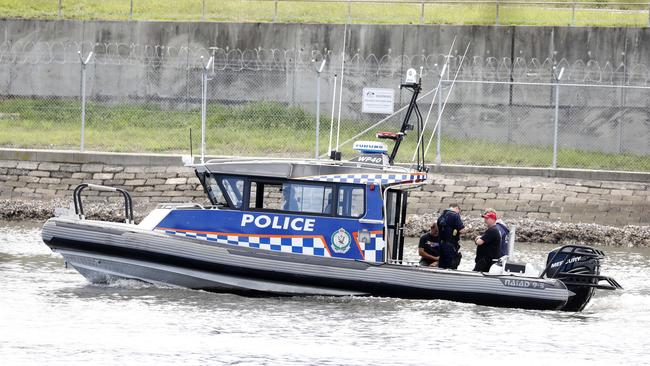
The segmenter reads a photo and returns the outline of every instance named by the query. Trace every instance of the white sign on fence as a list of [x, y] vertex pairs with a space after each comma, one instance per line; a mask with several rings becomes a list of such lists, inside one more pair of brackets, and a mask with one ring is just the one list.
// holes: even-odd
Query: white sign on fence
[[362, 105], [362, 112], [365, 113], [388, 114], [394, 113], [394, 89], [378, 88], [363, 88]]

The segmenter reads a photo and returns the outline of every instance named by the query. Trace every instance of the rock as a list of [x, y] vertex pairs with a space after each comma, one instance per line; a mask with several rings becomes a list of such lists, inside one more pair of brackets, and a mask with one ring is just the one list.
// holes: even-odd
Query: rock
[[[516, 225], [516, 242], [523, 242], [547, 243], [560, 245], [569, 244], [576, 244], [625, 247], [650, 247], [650, 226], [629, 225], [622, 227], [618, 227], [595, 224], [552, 222], [542, 220], [524, 219], [505, 220], [509, 226]], [[428, 231], [430, 224], [437, 219], [437, 215], [431, 214], [411, 215], [406, 223], [405, 236], [417, 237]], [[470, 230], [463, 235], [463, 239], [471, 239], [485, 231], [485, 225], [481, 218], [471, 217], [463, 217], [463, 221]]]
[[[650, 226], [629, 225], [622, 227], [617, 227], [595, 224], [550, 222], [530, 219], [512, 219], [505, 222], [509, 225], [517, 225], [517, 242], [528, 242], [558, 244], [580, 244], [602, 246], [635, 247], [650, 247]], [[44, 201], [37, 200], [32, 201], [13, 199], [0, 200], [0, 205], [4, 208], [0, 212], [0, 220], [45, 220], [54, 216], [54, 208], [69, 207], [71, 200], [57, 198], [52, 200]], [[92, 202], [87, 201], [83, 203], [85, 213], [88, 219], [122, 222], [124, 218], [123, 203]], [[430, 224], [438, 217], [434, 214], [411, 215], [406, 223], [405, 236], [417, 237], [427, 231]], [[474, 217], [463, 217], [464, 224], [471, 230], [462, 237], [468, 240], [480, 234], [486, 229], [482, 219]], [[156, 203], [135, 203], [134, 208], [134, 216], [137, 223], [155, 207]]]

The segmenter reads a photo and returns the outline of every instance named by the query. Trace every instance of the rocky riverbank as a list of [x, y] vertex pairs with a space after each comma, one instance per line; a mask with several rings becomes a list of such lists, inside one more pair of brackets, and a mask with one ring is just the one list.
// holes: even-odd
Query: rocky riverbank
[[[650, 247], [650, 226], [627, 225], [622, 227], [611, 226], [595, 224], [554, 222], [529, 219], [504, 220], [509, 226], [516, 225], [516, 242], [528, 242], [558, 244], [576, 244], [610, 246], [637, 247]], [[407, 221], [405, 232], [406, 236], [418, 236], [427, 231], [431, 223], [436, 219], [438, 215], [427, 214], [423, 215], [412, 215]], [[471, 239], [485, 231], [485, 225], [480, 217], [463, 217], [464, 224], [471, 230], [464, 235], [463, 239]]]
[[[529, 219], [506, 220], [507, 225], [517, 225], [517, 242], [534, 242], [539, 243], [562, 244], [576, 243], [590, 245], [636, 247], [650, 247], [650, 226], [643, 226], [629, 225], [621, 227], [591, 224], [553, 222]], [[45, 220], [53, 216], [55, 208], [70, 206], [70, 201], [63, 199], [55, 199], [47, 201], [0, 200], [3, 210], [0, 210], [0, 220]], [[88, 218], [92, 219], [114, 221], [124, 221], [123, 203], [112, 203], [86, 202], [83, 207]], [[430, 223], [434, 221], [437, 216], [430, 214], [410, 216], [406, 223], [405, 234], [411, 237], [417, 237], [428, 230]], [[465, 239], [470, 239], [481, 233], [485, 228], [481, 218], [473, 217], [462, 217], [465, 223], [471, 230], [465, 235]], [[135, 204], [134, 209], [135, 222], [139, 222], [156, 204]]]

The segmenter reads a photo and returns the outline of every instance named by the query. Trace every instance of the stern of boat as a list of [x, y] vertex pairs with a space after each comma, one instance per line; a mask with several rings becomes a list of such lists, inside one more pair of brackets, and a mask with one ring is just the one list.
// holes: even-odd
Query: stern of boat
[[621, 285], [611, 277], [600, 275], [600, 265], [605, 256], [604, 252], [588, 246], [574, 245], [567, 245], [555, 249], [549, 253], [546, 266], [541, 276], [558, 279], [565, 284], [568, 290], [572, 293], [562, 310], [567, 311], [582, 311], [590, 301], [596, 289], [613, 290], [622, 289]]

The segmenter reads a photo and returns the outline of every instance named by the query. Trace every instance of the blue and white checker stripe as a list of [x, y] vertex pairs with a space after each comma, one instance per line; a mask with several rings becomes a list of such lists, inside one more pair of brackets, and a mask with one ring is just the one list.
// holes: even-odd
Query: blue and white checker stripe
[[370, 243], [360, 243], [361, 248], [364, 253], [364, 257], [365, 261], [376, 262], [383, 262], [383, 255], [385, 247], [385, 244], [382, 233], [371, 233], [371, 239]]
[[418, 174], [354, 174], [332, 175], [324, 175], [300, 178], [303, 179], [313, 181], [346, 183], [367, 184], [372, 184], [385, 185], [398, 183], [417, 182], [425, 181], [427, 177], [425, 174], [416, 173]]
[[317, 237], [287, 237], [265, 236], [242, 236], [233, 234], [229, 235], [223, 234], [213, 234], [196, 232], [155, 229], [155, 231], [171, 235], [200, 239], [225, 244], [290, 253], [302, 254], [326, 257], [330, 257], [329, 253], [326, 249], [322, 239]]

